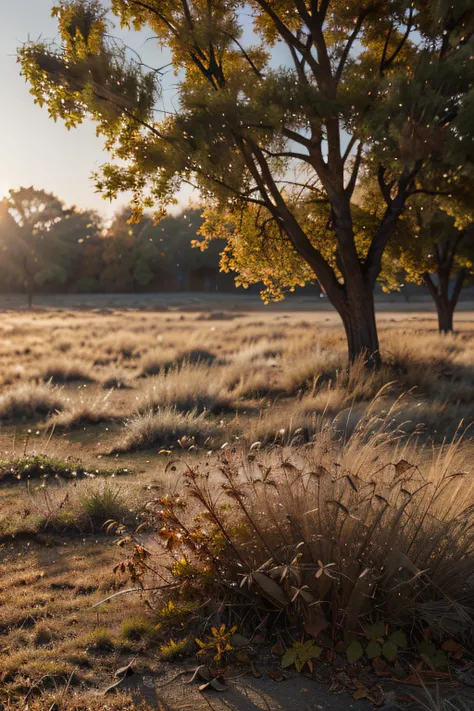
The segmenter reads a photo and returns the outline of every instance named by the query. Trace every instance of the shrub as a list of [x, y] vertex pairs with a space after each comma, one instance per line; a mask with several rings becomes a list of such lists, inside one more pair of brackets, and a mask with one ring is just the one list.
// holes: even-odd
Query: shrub
[[[235, 623], [245, 616], [250, 627], [261, 623], [266, 614], [287, 628], [290, 623], [296, 638], [303, 633], [317, 637], [324, 628], [333, 630], [336, 638], [349, 644], [368, 635], [364, 631], [370, 623], [382, 619], [393, 630], [404, 630], [411, 641], [423, 639], [424, 628], [430, 626], [434, 641], [448, 634], [467, 644], [473, 643], [474, 615], [474, 482], [460, 444], [444, 445], [430, 462], [422, 447], [388, 428], [388, 420], [369, 416], [356, 427], [352, 436], [345, 440], [337, 437], [332, 428], [322, 429], [312, 448], [276, 449], [270, 454], [222, 453], [213, 473], [207, 465], [192, 467], [186, 464], [182, 495], [165, 497], [148, 508], [161, 540], [176, 562], [170, 568], [171, 578], [202, 598], [228, 602]], [[254, 620], [248, 618], [253, 604]]]
[[184, 656], [190, 647], [190, 643], [188, 638], [184, 638], [184, 639], [177, 641], [170, 639], [168, 643], [162, 644], [160, 647], [160, 659], [163, 661], [171, 661], [177, 658]]
[[25, 383], [6, 392], [0, 396], [0, 419], [31, 418], [50, 414], [55, 411], [61, 411], [64, 405], [62, 391], [49, 384], [35, 384]]

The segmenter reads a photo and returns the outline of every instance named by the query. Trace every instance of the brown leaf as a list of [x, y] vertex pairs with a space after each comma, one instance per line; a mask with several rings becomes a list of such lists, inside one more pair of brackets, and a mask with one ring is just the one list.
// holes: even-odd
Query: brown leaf
[[462, 651], [462, 647], [454, 640], [452, 639], [448, 639], [442, 644], [442, 648], [444, 651], [456, 653]]
[[414, 467], [414, 465], [410, 464], [407, 460], [403, 459], [402, 458], [399, 462], [394, 464], [395, 470], [397, 476], [401, 476], [405, 473], [410, 469]]
[[365, 687], [359, 687], [352, 695], [353, 699], [357, 700], [364, 699], [368, 699], [370, 698], [370, 694], [369, 690]]
[[285, 648], [282, 643], [279, 639], [273, 647], [272, 646], [271, 652], [273, 655], [281, 657], [285, 652]]

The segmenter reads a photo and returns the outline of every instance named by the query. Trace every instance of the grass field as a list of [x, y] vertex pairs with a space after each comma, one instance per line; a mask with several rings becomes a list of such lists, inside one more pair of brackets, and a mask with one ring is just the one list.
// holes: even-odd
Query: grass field
[[[112, 680], [114, 671], [136, 654], [143, 669], [159, 674], [168, 656], [180, 657], [157, 630], [160, 602], [127, 595], [95, 608], [91, 606], [131, 584], [112, 571], [125, 554], [106, 533], [107, 522], [118, 521], [130, 530], [143, 523], [140, 541], [155, 555], [162, 549], [149, 515], [158, 497], [183, 492], [182, 466], [211, 478], [217, 488], [223, 475], [238, 501], [241, 494], [227, 468], [235, 466], [240, 478], [242, 457], [253, 464], [278, 470], [280, 502], [253, 499], [255, 475], [241, 483], [250, 486], [245, 499], [259, 504], [245, 512], [277, 521], [275, 505], [302, 522], [307, 497], [319, 496], [307, 483], [316, 466], [328, 473], [325, 510], [334, 502], [356, 521], [367, 500], [349, 496], [351, 487], [360, 490], [359, 480], [383, 487], [371, 499], [362, 526], [353, 528], [336, 516], [312, 521], [313, 530], [340, 530], [338, 540], [314, 552], [315, 559], [338, 567], [342, 577], [352, 578], [341, 547], [357, 545], [361, 560], [360, 536], [370, 530], [368, 567], [382, 564], [388, 554], [381, 542], [388, 523], [373, 513], [381, 496], [391, 508], [390, 527], [401, 548], [416, 556], [417, 570], [433, 567], [433, 582], [452, 599], [461, 600], [460, 588], [474, 582], [473, 542], [470, 536], [474, 504], [472, 450], [469, 427], [474, 420], [474, 313], [459, 313], [456, 337], [438, 337], [433, 313], [382, 311], [379, 316], [384, 368], [368, 374], [360, 362], [347, 371], [344, 335], [333, 311], [257, 311], [201, 309], [196, 304], [190, 309], [150, 311], [109, 307], [62, 310], [51, 307], [26, 312], [12, 309], [1, 314], [0, 328], [0, 708], [23, 708], [27, 695], [30, 709], [134, 708], [124, 695], [119, 706], [106, 706], [93, 695]], [[266, 543], [251, 557], [254, 568], [262, 565], [271, 552], [284, 559], [273, 525], [252, 528], [252, 540]], [[419, 485], [423, 497], [401, 505], [393, 493], [399, 470], [387, 477], [384, 468], [401, 461], [409, 462], [402, 491]], [[309, 533], [280, 531], [296, 549]], [[335, 626], [346, 624], [347, 600], [334, 615]], [[289, 460], [299, 476], [290, 485], [282, 463]], [[451, 552], [432, 547], [425, 557], [427, 541], [448, 541]], [[245, 557], [248, 545], [230, 538], [237, 555]], [[398, 528], [401, 516], [408, 515], [410, 524]], [[234, 575], [230, 567], [220, 574]], [[141, 580], [151, 581], [149, 570]], [[471, 640], [458, 641], [467, 648]]]

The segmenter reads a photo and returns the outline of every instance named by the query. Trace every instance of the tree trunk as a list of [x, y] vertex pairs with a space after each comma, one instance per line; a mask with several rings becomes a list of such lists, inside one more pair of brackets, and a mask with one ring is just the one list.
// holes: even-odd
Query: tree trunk
[[436, 305], [437, 306], [438, 322], [439, 332], [446, 334], [453, 332], [453, 317], [454, 309], [452, 305], [449, 300], [438, 298]]
[[374, 293], [368, 289], [361, 289], [359, 294], [355, 293], [352, 287], [350, 296], [345, 300], [342, 306], [335, 305], [342, 319], [347, 337], [349, 362], [353, 363], [361, 359], [365, 362], [368, 368], [378, 368], [381, 364], [381, 360], [375, 314]]
[[463, 287], [466, 274], [466, 270], [462, 269], [457, 273], [454, 285], [452, 296], [449, 298], [450, 269], [438, 268], [439, 288], [434, 284], [433, 280], [429, 274], [424, 274], [424, 281], [433, 299], [437, 309], [439, 333], [449, 334], [453, 332], [453, 316]]

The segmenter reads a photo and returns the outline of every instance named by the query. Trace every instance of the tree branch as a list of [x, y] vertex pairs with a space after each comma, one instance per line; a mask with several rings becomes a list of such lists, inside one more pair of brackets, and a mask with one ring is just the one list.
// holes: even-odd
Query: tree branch
[[345, 191], [349, 198], [351, 198], [354, 192], [361, 163], [362, 159], [363, 144], [361, 140], [358, 146], [353, 168], [351, 176]]
[[360, 13], [356, 22], [354, 29], [345, 45], [342, 55], [335, 73], [335, 79], [337, 85], [342, 77], [346, 62], [348, 58], [352, 47], [362, 26], [362, 25], [367, 14], [367, 11]]

